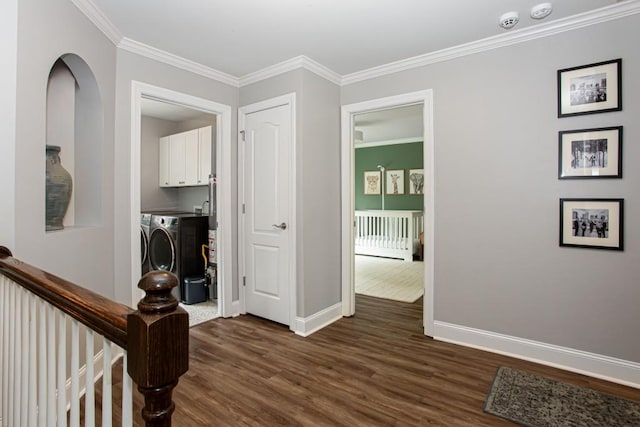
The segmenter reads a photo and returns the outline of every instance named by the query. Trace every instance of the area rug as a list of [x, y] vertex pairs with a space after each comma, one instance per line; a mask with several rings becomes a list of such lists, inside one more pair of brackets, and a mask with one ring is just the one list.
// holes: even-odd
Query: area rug
[[218, 312], [218, 307], [216, 302], [210, 301], [206, 301], [201, 303], [191, 305], [185, 304], [180, 303], [180, 305], [189, 315], [189, 328], [194, 326], [213, 319], [219, 317]]
[[356, 255], [355, 260], [355, 292], [359, 294], [398, 301], [412, 303], [418, 300], [424, 293], [423, 271], [424, 267], [423, 262], [406, 262], [401, 260], [368, 256]]
[[525, 426], [534, 427], [558, 427], [562, 426], [585, 427], [604, 426], [608, 427], [629, 426], [640, 426], [640, 403], [627, 400], [586, 388], [564, 383], [505, 367], [500, 367], [496, 374], [484, 408], [485, 412]]

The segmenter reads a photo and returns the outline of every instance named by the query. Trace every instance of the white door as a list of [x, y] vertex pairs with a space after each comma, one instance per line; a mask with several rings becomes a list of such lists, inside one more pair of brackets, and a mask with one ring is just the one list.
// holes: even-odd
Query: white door
[[290, 299], [294, 274], [290, 274], [295, 254], [291, 253], [291, 230], [290, 198], [293, 174], [291, 170], [292, 150], [291, 103], [254, 110], [251, 106], [240, 108], [240, 125], [244, 135], [241, 152], [244, 214], [243, 218], [244, 288], [245, 308], [246, 312], [287, 325], [292, 324]]

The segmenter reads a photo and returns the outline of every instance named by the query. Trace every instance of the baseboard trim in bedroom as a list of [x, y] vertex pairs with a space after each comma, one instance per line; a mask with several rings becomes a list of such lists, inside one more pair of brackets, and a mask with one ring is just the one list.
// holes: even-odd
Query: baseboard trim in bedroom
[[334, 305], [320, 311], [306, 318], [296, 317], [293, 331], [298, 335], [306, 337], [336, 321], [343, 317], [342, 312], [342, 303], [340, 302]]
[[570, 371], [640, 389], [640, 363], [625, 360], [583, 351], [497, 333], [443, 322], [434, 321], [434, 339], [505, 355]]

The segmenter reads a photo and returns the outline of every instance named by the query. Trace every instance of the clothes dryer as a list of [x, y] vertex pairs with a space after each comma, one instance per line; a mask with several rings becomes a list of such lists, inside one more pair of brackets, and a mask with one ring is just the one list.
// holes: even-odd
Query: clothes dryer
[[141, 213], [141, 271], [142, 275], [146, 274], [147, 272], [151, 270], [149, 258], [149, 239], [151, 218], [152, 214], [150, 213]]
[[153, 214], [151, 218], [149, 245], [149, 258], [151, 268], [155, 270], [164, 270], [172, 272], [177, 276], [179, 283], [178, 288], [174, 288], [173, 293], [178, 300], [184, 301], [182, 289], [185, 277], [204, 275], [205, 267], [204, 260], [202, 256], [202, 245], [206, 245], [208, 241], [208, 217], [194, 214], [163, 214], [159, 215]]

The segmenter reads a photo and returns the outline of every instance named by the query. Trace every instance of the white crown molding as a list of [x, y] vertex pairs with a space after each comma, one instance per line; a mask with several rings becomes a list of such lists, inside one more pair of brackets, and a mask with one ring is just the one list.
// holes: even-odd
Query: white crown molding
[[116, 47], [123, 37], [119, 30], [115, 26], [91, 0], [71, 0], [74, 5], [102, 32], [111, 40]]
[[354, 144], [355, 149], [389, 145], [405, 144], [410, 143], [423, 142], [423, 136], [415, 136], [417, 137], [412, 137], [396, 139], [388, 140], [377, 141], [363, 142]]
[[598, 378], [636, 388], [640, 388], [640, 363], [555, 345], [468, 327], [437, 321], [434, 324], [434, 339], [530, 361]]
[[534, 26], [491, 37], [449, 48], [397, 61], [342, 76], [342, 86], [407, 70], [499, 48], [529, 41], [588, 26], [640, 13], [640, 2], [636, 0], [629, 0], [592, 11]]
[[230, 75], [190, 60], [125, 37], [124, 37], [117, 46], [119, 48], [179, 68], [235, 87], [239, 87], [239, 81], [237, 77]]
[[306, 56], [301, 55], [246, 75], [239, 79], [239, 83], [240, 87], [245, 86], [290, 71], [301, 68], [306, 69], [332, 82], [337, 85], [341, 85], [342, 77], [337, 73]]

